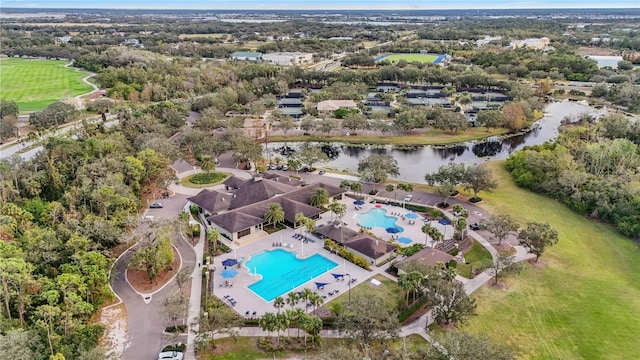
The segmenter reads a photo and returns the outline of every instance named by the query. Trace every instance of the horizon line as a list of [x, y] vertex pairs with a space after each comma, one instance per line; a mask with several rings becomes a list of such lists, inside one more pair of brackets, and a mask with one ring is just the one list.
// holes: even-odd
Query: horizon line
[[631, 7], [625, 6], [617, 7], [613, 6], [601, 7], [565, 7], [549, 8], [548, 6], [515, 8], [511, 7], [481, 7], [473, 8], [469, 7], [451, 8], [418, 8], [414, 6], [410, 6], [401, 8], [371, 8], [367, 9], [361, 8], [301, 8], [259, 7], [233, 8], [213, 7], [209, 8], [193, 7], [195, 8], [175, 7], [80, 7], [68, 7], [64, 6], [60, 7], [38, 6], [31, 7], [27, 6], [25, 7], [0, 7], [0, 14], [5, 10], [36, 10], [40, 9], [47, 10], [204, 10], [202, 11], [211, 10], [241, 11], [254, 10], [305, 11], [405, 11], [409, 10], [418, 11], [468, 10], [602, 10], [611, 9], [620, 10], [625, 9], [636, 10], [640, 10], [640, 7]]

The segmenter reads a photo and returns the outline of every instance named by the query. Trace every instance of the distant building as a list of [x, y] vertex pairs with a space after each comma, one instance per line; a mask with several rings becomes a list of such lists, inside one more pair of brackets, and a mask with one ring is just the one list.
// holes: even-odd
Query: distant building
[[327, 40], [336, 41], [351, 41], [354, 39], [351, 37], [345, 37], [339, 36], [341, 37], [332, 37]]
[[478, 47], [482, 47], [492, 42], [497, 42], [501, 41], [502, 37], [500, 36], [490, 37], [492, 36], [485, 36], [485, 38], [477, 40], [476, 42], [476, 46]]
[[398, 269], [398, 274], [406, 273], [404, 269], [410, 264], [415, 262], [429, 267], [443, 267], [450, 262], [456, 259], [449, 254], [439, 250], [433, 248], [427, 247], [408, 257], [399, 261], [396, 265]]
[[313, 53], [291, 52], [275, 52], [277, 53], [264, 54], [262, 57], [263, 61], [272, 63], [277, 65], [286, 66], [292, 66], [301, 65], [305, 63], [312, 62], [313, 58]]
[[68, 36], [57, 37], [56, 40], [58, 43], [62, 43], [65, 44], [69, 43], [72, 38], [73, 37], [66, 35]]
[[514, 40], [510, 42], [510, 47], [513, 49], [524, 47], [540, 50], [542, 50], [549, 47], [550, 43], [550, 39], [547, 37], [540, 38], [533, 38], [522, 40]]
[[139, 41], [138, 39], [132, 38], [131, 39], [127, 39], [119, 45], [124, 46], [126, 46], [136, 48], [144, 48], [144, 44]]
[[263, 55], [261, 52], [252, 52], [236, 51], [231, 54], [230, 57], [231, 60], [240, 61], [248, 61], [257, 62], [262, 61]]
[[357, 104], [352, 100], [325, 100], [327, 101], [322, 101], [317, 104], [317, 111], [333, 111], [337, 110], [341, 108], [352, 109], [357, 109]]

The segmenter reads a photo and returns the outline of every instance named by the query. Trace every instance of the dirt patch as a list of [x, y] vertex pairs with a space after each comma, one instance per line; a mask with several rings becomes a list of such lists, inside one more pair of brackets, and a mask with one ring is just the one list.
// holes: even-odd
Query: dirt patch
[[536, 262], [535, 258], [528, 260], [528, 263], [533, 266], [537, 268], [541, 268], [545, 266], [546, 266], [547, 262], [541, 258]]
[[507, 284], [501, 281], [498, 281], [497, 285], [493, 280], [491, 282], [490, 280], [490, 285], [492, 288], [499, 289], [507, 292], [508, 288]]
[[133, 269], [127, 269], [127, 277], [128, 281], [135, 290], [142, 293], [151, 293], [159, 289], [167, 283], [180, 268], [180, 258], [174, 246], [173, 250], [174, 256], [174, 260], [170, 266], [169, 269], [159, 273], [157, 277], [153, 283], [149, 283], [147, 272]]
[[119, 305], [103, 308], [99, 314], [99, 322], [105, 326], [105, 333], [101, 340], [101, 345], [108, 349], [108, 353], [116, 358], [121, 358], [128, 336], [128, 326], [127, 313], [124, 304], [119, 304]]

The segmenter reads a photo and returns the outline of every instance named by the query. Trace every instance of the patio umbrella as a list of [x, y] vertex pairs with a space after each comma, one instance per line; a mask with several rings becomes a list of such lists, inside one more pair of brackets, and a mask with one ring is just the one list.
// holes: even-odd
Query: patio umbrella
[[353, 202], [355, 205], [363, 205], [366, 203], [362, 200], [357, 200]]
[[336, 279], [338, 279], [344, 277], [344, 274], [332, 274], [334, 273], [330, 274]]
[[225, 266], [233, 266], [237, 264], [239, 262], [236, 259], [230, 258], [222, 261], [222, 265]]
[[444, 225], [451, 225], [451, 221], [448, 219], [444, 218], [439, 220], [438, 219], [438, 223]]
[[226, 279], [235, 277], [238, 273], [238, 271], [234, 269], [226, 269], [221, 272], [221, 276]]
[[328, 285], [328, 283], [316, 282], [315, 283], [315, 284], [318, 290], [319, 289], [323, 289], [324, 287], [324, 286]]
[[388, 227], [390, 228], [386, 228], [386, 232], [391, 234], [395, 234], [400, 232], [400, 230], [396, 227]]
[[376, 208], [380, 208], [383, 206], [379, 204], [376, 204], [375, 206]]

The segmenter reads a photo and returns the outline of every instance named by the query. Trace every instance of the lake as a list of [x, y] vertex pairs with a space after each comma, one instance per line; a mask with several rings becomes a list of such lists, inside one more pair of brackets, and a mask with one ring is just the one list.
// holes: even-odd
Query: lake
[[[473, 141], [445, 147], [429, 146], [415, 146], [407, 150], [394, 149], [391, 145], [352, 146], [344, 143], [329, 143], [325, 145], [338, 155], [321, 167], [356, 173], [359, 160], [372, 154], [390, 154], [397, 160], [401, 175], [395, 179], [412, 182], [424, 182], [424, 174], [437, 171], [438, 167], [452, 162], [470, 165], [479, 164], [486, 161], [506, 159], [513, 152], [521, 149], [526, 146], [539, 144], [555, 139], [558, 134], [558, 127], [566, 116], [572, 117], [585, 113], [600, 115], [606, 112], [606, 108], [599, 110], [580, 102], [565, 101], [548, 104], [545, 110], [545, 116], [537, 122], [537, 128], [526, 134], [502, 140], [495, 138], [484, 141]], [[269, 143], [269, 152], [271, 157], [280, 156], [274, 149], [282, 147], [285, 143]], [[300, 143], [287, 143], [291, 148], [297, 148]]]

